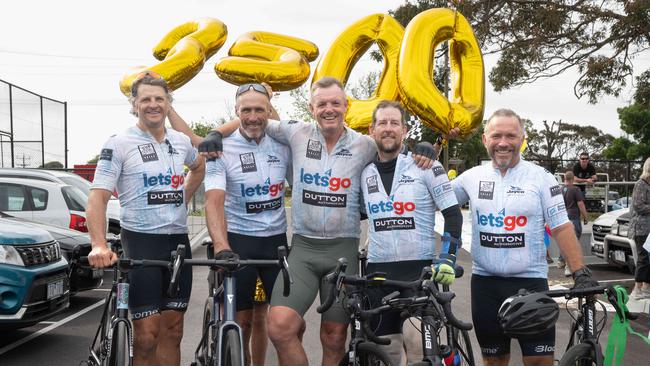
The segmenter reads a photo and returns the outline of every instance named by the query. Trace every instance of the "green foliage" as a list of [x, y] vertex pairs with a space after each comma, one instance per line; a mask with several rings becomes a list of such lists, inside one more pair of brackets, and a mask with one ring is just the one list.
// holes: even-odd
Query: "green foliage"
[[98, 153], [97, 155], [96, 155], [91, 159], [87, 161], [87, 164], [97, 164], [98, 161], [100, 156]]
[[[450, 3], [469, 20], [484, 54], [496, 54], [499, 58], [496, 65], [489, 73], [489, 79], [495, 90], [500, 91], [558, 75], [569, 69], [577, 69], [580, 74], [574, 85], [574, 93], [578, 98], [585, 97], [592, 103], [596, 103], [602, 95], [619, 96], [632, 75], [634, 57], [650, 47], [650, 1], [592, 0], [577, 1], [573, 0], [543, 0], [529, 1], [511, 0], [495, 1], [473, 0], [457, 0]], [[449, 7], [449, 1], [437, 0], [406, 1], [389, 13], [405, 27], [415, 15], [428, 9]], [[373, 58], [380, 59], [380, 55], [375, 53]]]
[[290, 95], [292, 98], [292, 111], [288, 114], [291, 118], [296, 120], [309, 122], [313, 122], [314, 120], [310, 111], [309, 106], [309, 88], [305, 85], [303, 85], [299, 88], [297, 88], [290, 91]]
[[190, 125], [191, 130], [198, 136], [204, 137], [208, 134], [207, 133], [214, 129], [217, 125], [216, 123], [212, 123], [204, 121], [201, 121], [197, 122], [191, 122]]
[[46, 169], [63, 169], [64, 167], [64, 166], [61, 162], [57, 161], [50, 161], [40, 166], [39, 168]]

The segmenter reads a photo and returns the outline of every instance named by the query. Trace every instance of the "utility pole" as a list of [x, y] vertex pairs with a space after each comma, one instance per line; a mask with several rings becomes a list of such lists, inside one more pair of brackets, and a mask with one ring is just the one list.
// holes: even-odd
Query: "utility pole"
[[[16, 164], [22, 168], [25, 168], [30, 165], [29, 159], [32, 157], [27, 156], [23, 153], [21, 158], [18, 158], [22, 160], [22, 163]], [[27, 159], [27, 164], [26, 161], [26, 157]]]

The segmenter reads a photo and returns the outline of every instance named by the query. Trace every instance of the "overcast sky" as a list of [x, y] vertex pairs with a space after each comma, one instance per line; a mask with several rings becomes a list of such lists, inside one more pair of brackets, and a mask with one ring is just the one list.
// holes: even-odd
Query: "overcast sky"
[[[315, 43], [323, 56], [340, 32], [355, 21], [374, 13], [383, 13], [401, 4], [402, 0], [312, 1], [215, 0], [155, 1], [147, 0], [102, 2], [74, 0], [56, 2], [44, 0], [34, 1], [8, 1], [0, 14], [0, 79], [55, 99], [68, 102], [69, 146], [69, 164], [84, 163], [95, 155], [109, 136], [133, 125], [136, 119], [129, 114], [129, 105], [117, 86], [121, 76], [135, 66], [157, 64], [150, 51], [168, 31], [185, 22], [207, 16], [221, 20], [228, 26], [228, 38], [221, 50], [206, 62], [203, 70], [192, 80], [176, 92], [174, 106], [189, 121], [212, 120], [229, 115], [225, 109], [232, 104], [235, 87], [218, 78], [212, 69], [219, 58], [227, 56], [227, 50], [242, 33], [258, 30], [274, 32], [306, 39]], [[568, 74], [501, 93], [494, 93], [486, 82], [486, 115], [501, 107], [510, 107], [539, 126], [542, 120], [558, 120], [585, 125], [591, 125], [617, 136], [621, 134], [616, 109], [629, 103], [633, 90], [628, 90], [619, 98], [605, 98], [597, 105], [590, 105], [584, 100], [578, 100], [572, 95], [576, 74]], [[369, 70], [380, 69], [380, 65], [362, 58], [350, 78], [354, 80]], [[288, 117], [290, 99], [286, 93], [275, 101], [280, 107], [282, 117]], [[486, 58], [486, 75], [495, 60]], [[650, 63], [648, 56], [640, 62], [646, 65]], [[312, 72], [317, 65], [316, 61], [311, 64]]]

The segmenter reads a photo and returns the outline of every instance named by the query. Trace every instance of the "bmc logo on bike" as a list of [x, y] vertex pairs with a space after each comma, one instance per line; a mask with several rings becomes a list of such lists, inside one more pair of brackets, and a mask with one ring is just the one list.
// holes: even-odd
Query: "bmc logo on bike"
[[351, 188], [351, 179], [349, 178], [331, 177], [331, 169], [326, 171], [325, 173], [313, 173], [315, 174], [306, 173], [302, 167], [300, 173], [300, 182], [309, 185], [313, 185], [321, 187], [328, 187], [332, 191], [337, 191], [342, 188]]
[[482, 214], [477, 210], [477, 223], [481, 226], [487, 226], [500, 228], [503, 227], [507, 231], [512, 231], [518, 227], [525, 227], [527, 224], [527, 216], [505, 216], [505, 209], [503, 209], [496, 215], [490, 213], [486, 215]]

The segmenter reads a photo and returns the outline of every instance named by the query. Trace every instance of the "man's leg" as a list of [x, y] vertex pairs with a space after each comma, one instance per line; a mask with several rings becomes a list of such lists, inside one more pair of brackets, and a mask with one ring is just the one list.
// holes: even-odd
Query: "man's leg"
[[483, 360], [483, 364], [486, 366], [508, 366], [508, 364], [510, 357], [510, 353], [498, 356], [487, 356], [484, 354], [482, 355]]
[[304, 321], [301, 315], [291, 308], [284, 306], [271, 306], [267, 320], [269, 336], [277, 352], [280, 366], [307, 366], [308, 362], [306, 354], [301, 344], [302, 334], [305, 329]]
[[256, 303], [253, 310], [251, 344], [252, 362], [253, 366], [263, 366], [265, 362], [265, 358], [268, 344], [268, 337], [266, 323], [267, 316], [269, 307], [267, 303]]
[[156, 353], [158, 341], [158, 337], [160, 332], [160, 324], [161, 314], [158, 313], [144, 318], [133, 321], [134, 351], [134, 366], [154, 366], [158, 364], [156, 357]]
[[348, 323], [338, 323], [324, 320], [321, 322], [320, 337], [323, 348], [322, 365], [325, 366], [333, 365], [334, 366], [338, 365], [345, 353], [345, 343], [347, 336], [347, 331]]
[[184, 312], [171, 310], [162, 311], [160, 317], [158, 343], [157, 342], [156, 353], [157, 365], [166, 366], [178, 366], [180, 363], [180, 346], [183, 335]]
[[493, 277], [476, 275], [474, 273], [471, 278], [471, 303], [472, 319], [476, 336], [480, 346], [484, 365], [489, 366], [507, 366], [510, 358], [510, 339], [504, 335], [497, 320], [497, 315], [500, 305], [507, 296], [500, 293], [502, 289], [502, 280]]
[[554, 363], [554, 356], [552, 355], [546, 355], [544, 356], [529, 356], [523, 357], [523, 361], [525, 366], [552, 366]]
[[251, 362], [251, 357], [250, 342], [252, 331], [252, 324], [253, 312], [252, 308], [247, 310], [237, 311], [235, 318], [237, 323], [242, 329], [242, 334], [243, 342], [242, 346], [244, 350], [245, 364], [250, 366]]

